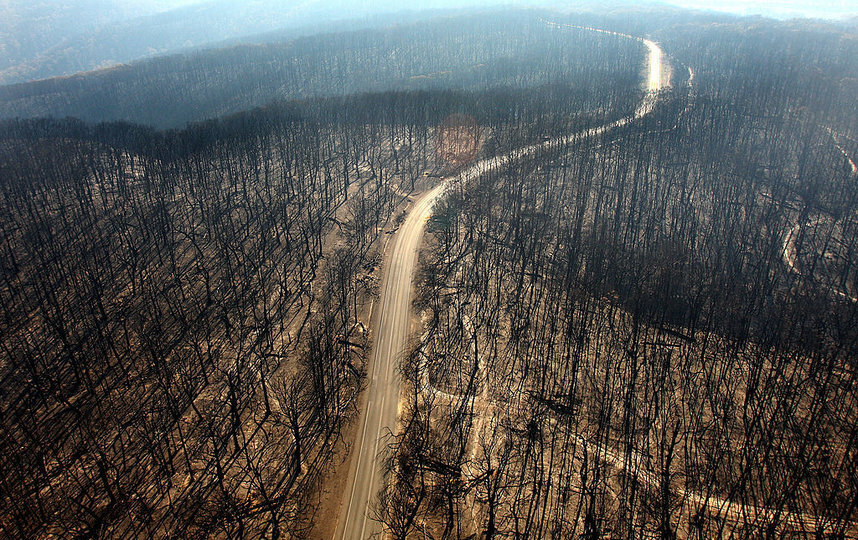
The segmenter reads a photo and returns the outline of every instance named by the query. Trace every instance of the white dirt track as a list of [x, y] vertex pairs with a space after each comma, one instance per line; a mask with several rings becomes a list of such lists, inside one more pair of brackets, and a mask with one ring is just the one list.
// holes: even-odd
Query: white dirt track
[[548, 25], [559, 28], [573, 28], [621, 36], [641, 42], [648, 50], [644, 88], [647, 92], [635, 114], [605, 125], [517, 149], [507, 154], [477, 161], [456, 175], [444, 179], [438, 186], [422, 195], [415, 203], [397, 233], [386, 261], [379, 301], [375, 305], [373, 317], [375, 340], [369, 368], [366, 402], [361, 414], [348, 478], [334, 538], [364, 540], [380, 533], [382, 526], [371, 518], [372, 506], [381, 487], [382, 475], [378, 456], [386, 438], [396, 429], [401, 386], [398, 365], [406, 349], [412, 314], [411, 308], [412, 286], [418, 251], [426, 223], [431, 216], [435, 204], [454, 183], [468, 181], [542, 151], [564, 146], [574, 141], [598, 135], [615, 128], [623, 126], [650, 113], [653, 109], [659, 92], [668, 85], [662, 50], [651, 40], [593, 28], [585, 28], [543, 21]]

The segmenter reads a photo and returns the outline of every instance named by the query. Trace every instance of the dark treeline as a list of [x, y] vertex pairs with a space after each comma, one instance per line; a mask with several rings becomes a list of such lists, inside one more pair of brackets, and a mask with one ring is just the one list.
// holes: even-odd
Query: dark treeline
[[158, 4], [118, 3], [101, 0], [73, 0], [60, 5], [50, 0], [11, 0], [0, 7], [0, 48], [4, 53], [0, 61], [0, 83], [11, 84], [99, 69], [106, 65], [131, 61], [172, 52], [185, 52], [202, 48], [221, 48], [239, 43], [279, 42], [322, 32], [353, 30], [428, 19], [444, 12], [394, 12], [398, 6], [376, 2], [358, 7], [351, 3], [339, 6], [336, 1], [295, 6], [284, 5], [274, 0], [238, 4], [224, 0], [162, 4], [160, 9], [149, 11]]
[[[423, 253], [418, 305], [425, 325], [402, 371], [409, 383], [409, 404], [389, 459], [388, 480], [376, 513], [395, 537], [574, 538], [850, 537], [858, 533], [858, 397], [855, 373], [858, 368], [858, 177], [849, 161], [854, 143], [854, 97], [811, 80], [814, 69], [828, 82], [853, 77], [854, 56], [814, 62], [832, 44], [776, 32], [772, 46], [761, 47], [760, 34], [698, 29], [670, 42], [693, 42], [704, 49], [672, 50], [675, 86], [649, 118], [512, 165], [453, 190], [430, 223], [431, 241]], [[765, 63], [773, 47], [790, 48], [789, 58], [811, 60], [794, 74], [791, 61]], [[696, 75], [690, 90], [676, 58], [691, 63]]]
[[71, 77], [0, 87], [0, 117], [72, 116], [91, 121], [123, 120], [161, 127], [180, 127], [189, 122], [237, 112], [280, 99], [301, 99], [393, 90], [448, 89], [480, 91], [495, 88], [526, 89], [549, 85], [570, 86], [580, 102], [593, 93], [592, 82], [637, 77], [641, 51], [632, 41], [584, 32], [559, 31], [546, 25], [534, 12], [513, 12], [442, 18], [418, 24], [401, 25], [382, 30], [369, 30], [305, 37], [284, 43], [244, 46], [162, 58]]

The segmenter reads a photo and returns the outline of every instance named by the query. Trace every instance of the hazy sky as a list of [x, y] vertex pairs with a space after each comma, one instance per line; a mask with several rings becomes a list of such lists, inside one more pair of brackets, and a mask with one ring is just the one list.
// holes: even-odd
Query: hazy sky
[[858, 0], [665, 0], [671, 4], [684, 7], [722, 11], [751, 15], [759, 14], [784, 18], [797, 16], [831, 18], [837, 18], [849, 15], [858, 15]]

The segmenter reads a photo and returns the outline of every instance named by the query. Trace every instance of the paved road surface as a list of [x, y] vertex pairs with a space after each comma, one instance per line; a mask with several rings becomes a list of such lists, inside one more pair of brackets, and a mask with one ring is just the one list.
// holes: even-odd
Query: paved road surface
[[[380, 524], [371, 518], [371, 510], [381, 486], [382, 476], [377, 457], [387, 435], [395, 428], [400, 394], [400, 380], [397, 367], [406, 347], [411, 315], [411, 288], [417, 256], [425, 225], [432, 213], [433, 206], [451, 182], [469, 180], [539, 151], [556, 147], [577, 139], [590, 137], [627, 123], [651, 112], [656, 94], [666, 83], [662, 68], [662, 51], [654, 42], [630, 36], [625, 36], [640, 41], [648, 48], [647, 79], [644, 86], [649, 93], [633, 117], [625, 118], [607, 125], [519, 149], [505, 155], [478, 161], [456, 176], [446, 179], [438, 186], [425, 194], [416, 202], [396, 235], [393, 247], [385, 266], [380, 300], [376, 307], [375, 341], [370, 366], [366, 406], [362, 412], [350, 472], [340, 511], [335, 538], [364, 540], [381, 531]], [[589, 30], [612, 33], [596, 29]]]

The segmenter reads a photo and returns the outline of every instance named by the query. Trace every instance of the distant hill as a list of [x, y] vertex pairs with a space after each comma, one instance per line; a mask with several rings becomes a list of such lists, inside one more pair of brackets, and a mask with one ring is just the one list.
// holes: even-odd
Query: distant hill
[[[36, 77], [66, 73], [65, 68], [73, 68], [74, 62], [68, 62], [71, 54], [84, 52], [79, 45], [86, 39], [80, 36], [93, 35], [123, 21], [150, 16], [197, 0], [62, 0], [6, 0], [0, 3], [0, 82], [12, 82], [25, 79], [32, 75]], [[76, 64], [91, 68], [103, 61], [94, 57], [79, 59]], [[60, 72], [50, 66], [56, 68], [64, 66]]]
[[834, 20], [843, 17], [858, 15], [858, 4], [845, 0], [722, 0], [716, 3], [709, 0], [668, 0], [668, 3], [687, 8], [725, 12], [729, 12], [741, 15], [760, 15], [780, 19], [805, 18], [821, 18]]
[[622, 1], [612, 2], [609, 6], [589, 0], [583, 1], [538, 0], [526, 3], [521, 0], [417, 0], [405, 3], [394, 0], [307, 0], [295, 2], [283, 2], [276, 0], [39, 0], [8, 0], [0, 5], [0, 84], [8, 84], [71, 74], [124, 63], [143, 58], [229, 42], [234, 43], [250, 36], [249, 42], [258, 42], [261, 34], [286, 32], [290, 38], [325, 31], [352, 29], [374, 25], [380, 16], [390, 20], [390, 14], [413, 19], [418, 12], [480, 8], [502, 4], [518, 4], [566, 10], [593, 10], [603, 13], [623, 6], [638, 5]]
[[[401, 11], [405, 9], [434, 9], [457, 8], [461, 3], [444, 0], [425, 0], [405, 6], [389, 0], [377, 2], [326, 1], [280, 2], [276, 0], [257, 0], [236, 2], [231, 0], [180, 0], [174, 3], [139, 0], [128, 2], [113, 0], [38, 0], [34, 3], [15, 0], [0, 6], [0, 85], [72, 74], [131, 61], [279, 30], [293, 30], [307, 26], [303, 32], [294, 32], [292, 36], [318, 32], [324, 28], [342, 28], [331, 24], [340, 21], [354, 21], [382, 13]], [[475, 0], [470, 5], [487, 3]]]
[[[424, 90], [485, 90], [502, 87], [523, 89], [546, 85], [574, 85], [582, 92], [595, 83], [593, 70], [582, 72], [582, 65], [588, 64], [611, 74], [615, 83], [625, 74], [636, 85], [641, 47], [630, 40], [585, 32], [575, 35], [546, 26], [535, 11], [514, 11], [503, 14], [487, 12], [467, 16], [447, 17], [378, 29], [309, 36], [285, 42], [239, 46], [161, 57], [84, 74], [0, 87], [0, 118], [73, 116], [89, 121], [125, 120], [160, 127], [180, 127], [189, 122], [229, 114], [282, 99], [307, 99], [373, 92]], [[619, 66], [617, 58], [625, 58], [625, 64]]]

